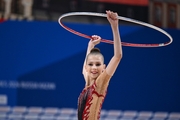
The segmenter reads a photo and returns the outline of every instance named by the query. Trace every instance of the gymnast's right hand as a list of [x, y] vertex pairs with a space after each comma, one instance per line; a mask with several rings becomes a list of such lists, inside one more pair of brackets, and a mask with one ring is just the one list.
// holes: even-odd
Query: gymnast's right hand
[[90, 44], [94, 45], [94, 46], [100, 43], [101, 39], [101, 37], [97, 35], [93, 35], [90, 41]]

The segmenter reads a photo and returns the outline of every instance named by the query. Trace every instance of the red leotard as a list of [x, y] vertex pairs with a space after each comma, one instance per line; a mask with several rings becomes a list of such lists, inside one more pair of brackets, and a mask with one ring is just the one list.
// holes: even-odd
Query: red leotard
[[99, 120], [100, 116], [100, 112], [101, 110], [102, 104], [106, 95], [106, 92], [108, 84], [102, 85], [98, 85], [100, 86], [104, 86], [101, 88], [105, 88], [101, 94], [97, 92], [98, 86], [96, 85], [96, 81], [99, 80], [105, 81], [100, 83], [103, 83], [101, 84], [108, 82], [111, 76], [107, 75], [107, 73], [105, 72], [103, 72], [92, 85], [86, 88], [84, 88], [78, 99], [78, 120]]

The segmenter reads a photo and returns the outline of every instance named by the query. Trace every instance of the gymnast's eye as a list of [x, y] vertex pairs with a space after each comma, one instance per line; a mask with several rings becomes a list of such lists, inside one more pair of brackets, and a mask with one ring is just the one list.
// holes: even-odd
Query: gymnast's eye
[[89, 66], [93, 66], [93, 64], [91, 63], [88, 64]]
[[96, 66], [100, 66], [102, 64], [98, 63], [97, 62]]

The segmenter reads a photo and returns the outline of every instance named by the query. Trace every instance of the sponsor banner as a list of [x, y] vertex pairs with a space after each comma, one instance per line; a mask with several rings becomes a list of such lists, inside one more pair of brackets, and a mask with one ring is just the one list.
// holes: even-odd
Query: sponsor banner
[[0, 80], [0, 88], [16, 89], [29, 89], [36, 90], [34, 89], [41, 90], [55, 90], [56, 88], [56, 87], [55, 83], [49, 82], [44, 82], [28, 81], [21, 81], [19, 82], [15, 80], [10, 81], [4, 80]]

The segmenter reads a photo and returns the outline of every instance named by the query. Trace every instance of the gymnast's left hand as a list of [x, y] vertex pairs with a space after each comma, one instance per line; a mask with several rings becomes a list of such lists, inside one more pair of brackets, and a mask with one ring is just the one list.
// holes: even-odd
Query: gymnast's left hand
[[118, 20], [119, 22], [118, 18], [118, 14], [115, 12], [113, 12], [109, 10], [106, 11], [107, 15], [107, 18], [109, 22], [111, 25], [111, 26], [116, 27], [118, 26]]

